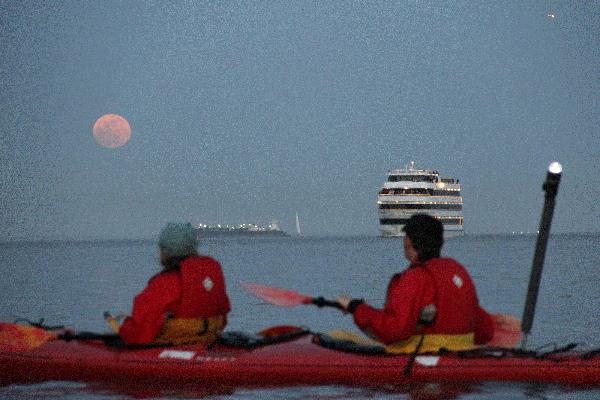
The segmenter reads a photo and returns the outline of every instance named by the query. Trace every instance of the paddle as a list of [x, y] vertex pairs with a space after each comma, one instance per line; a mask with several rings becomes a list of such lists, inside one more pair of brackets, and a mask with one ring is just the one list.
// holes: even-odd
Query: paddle
[[56, 340], [62, 340], [66, 341], [77, 340], [92, 340], [113, 341], [118, 339], [118, 336], [113, 334], [102, 334], [87, 332], [74, 333], [68, 330], [53, 331], [30, 325], [0, 322], [0, 351], [26, 351], [35, 349], [45, 343]]
[[[271, 304], [284, 307], [292, 307], [305, 304], [312, 304], [321, 307], [326, 306], [344, 310], [341, 305], [335, 301], [327, 300], [322, 297], [313, 297], [289, 290], [253, 283], [245, 282], [241, 282], [241, 286], [246, 290], [257, 297]], [[500, 314], [491, 314], [495, 324], [495, 329], [493, 339], [486, 345], [492, 347], [498, 347], [513, 348], [518, 344], [521, 338], [521, 331], [520, 322], [517, 318], [510, 315]]]
[[343, 310], [343, 307], [336, 301], [328, 300], [321, 297], [312, 297], [290, 290], [282, 289], [249, 282], [241, 282], [242, 287], [257, 297], [271, 304], [284, 307], [293, 307], [304, 304], [311, 304], [320, 307], [331, 307]]

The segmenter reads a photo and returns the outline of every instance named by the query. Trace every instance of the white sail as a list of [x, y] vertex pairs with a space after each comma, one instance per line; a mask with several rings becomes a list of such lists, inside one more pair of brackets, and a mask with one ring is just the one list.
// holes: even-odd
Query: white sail
[[302, 234], [300, 226], [298, 213], [296, 211], [296, 230], [298, 235], [301, 236], [302, 236]]

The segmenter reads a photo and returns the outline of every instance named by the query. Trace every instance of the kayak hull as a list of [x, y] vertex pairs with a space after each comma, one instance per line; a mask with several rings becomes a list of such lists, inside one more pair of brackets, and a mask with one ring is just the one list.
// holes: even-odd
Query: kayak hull
[[145, 349], [119, 349], [108, 347], [99, 341], [50, 341], [31, 351], [0, 351], [0, 385], [28, 384], [54, 380], [105, 383], [120, 385], [129, 384], [176, 387], [195, 385], [210, 387], [262, 387], [308, 385], [343, 385], [373, 387], [385, 385], [399, 385], [420, 382], [476, 383], [486, 381], [533, 382], [583, 386], [600, 386], [600, 356], [585, 358], [579, 353], [554, 354], [550, 359], [541, 359], [509, 353], [499, 357], [463, 357], [453, 354], [416, 356], [410, 375], [404, 372], [411, 356], [372, 355], [348, 353], [325, 348], [312, 342], [310, 336], [304, 336], [291, 341], [250, 349], [218, 345], [208, 350], [192, 346], [165, 347]]

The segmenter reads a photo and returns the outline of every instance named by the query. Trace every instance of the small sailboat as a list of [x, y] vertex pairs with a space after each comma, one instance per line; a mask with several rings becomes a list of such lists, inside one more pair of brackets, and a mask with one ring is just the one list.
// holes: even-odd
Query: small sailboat
[[296, 213], [296, 229], [298, 236], [302, 236], [302, 234], [300, 226], [299, 217], [297, 211]]

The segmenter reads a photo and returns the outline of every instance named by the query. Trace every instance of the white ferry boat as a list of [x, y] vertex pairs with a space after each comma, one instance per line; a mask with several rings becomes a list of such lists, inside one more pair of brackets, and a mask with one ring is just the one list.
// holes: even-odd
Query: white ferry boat
[[413, 161], [404, 169], [389, 170], [387, 179], [378, 195], [378, 209], [381, 235], [387, 237], [404, 236], [403, 228], [408, 219], [414, 214], [425, 213], [437, 218], [444, 224], [444, 237], [452, 237], [464, 235], [464, 219], [462, 213], [463, 202], [459, 180], [445, 178], [441, 178], [437, 170], [416, 169]]

